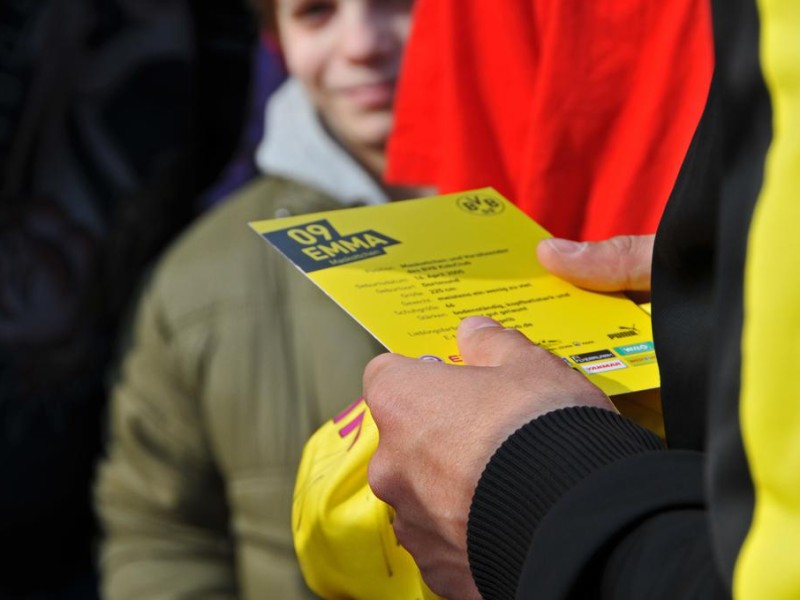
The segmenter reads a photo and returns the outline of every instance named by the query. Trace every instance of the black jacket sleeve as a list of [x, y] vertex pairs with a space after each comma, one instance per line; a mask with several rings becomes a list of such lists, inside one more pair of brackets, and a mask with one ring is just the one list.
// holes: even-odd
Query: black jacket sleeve
[[525, 425], [503, 444], [487, 466], [476, 490], [469, 519], [468, 546], [473, 575], [484, 598], [651, 598], [710, 598], [726, 595], [716, 575], [709, 544], [702, 479], [703, 461], [699, 452], [665, 450], [655, 435], [618, 415], [594, 408], [570, 408], [550, 413]]

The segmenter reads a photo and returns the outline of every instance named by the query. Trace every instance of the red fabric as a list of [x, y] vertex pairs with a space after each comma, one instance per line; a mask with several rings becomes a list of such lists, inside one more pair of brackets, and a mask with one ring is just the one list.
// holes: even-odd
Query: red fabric
[[395, 128], [390, 142], [388, 179], [395, 182], [435, 185], [441, 193], [485, 186], [495, 187], [555, 235], [577, 239], [600, 239], [619, 234], [654, 232], [705, 103], [713, 67], [712, 35], [709, 3], [704, 0], [417, 0], [415, 19], [397, 99]]

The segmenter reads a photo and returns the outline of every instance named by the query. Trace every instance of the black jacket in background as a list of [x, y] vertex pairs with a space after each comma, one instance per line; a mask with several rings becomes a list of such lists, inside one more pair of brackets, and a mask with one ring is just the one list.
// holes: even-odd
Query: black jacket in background
[[4, 50], [0, 55], [0, 347], [0, 598], [14, 598], [47, 591], [50, 598], [84, 580], [77, 597], [90, 593], [95, 529], [90, 500], [91, 481], [101, 446], [106, 376], [119, 320], [146, 264], [193, 215], [196, 197], [222, 169], [237, 142], [245, 108], [256, 25], [243, 0], [235, 2], [171, 0], [153, 3], [136, 0], [42, 0], [30, 2], [4, 2], [0, 8]]

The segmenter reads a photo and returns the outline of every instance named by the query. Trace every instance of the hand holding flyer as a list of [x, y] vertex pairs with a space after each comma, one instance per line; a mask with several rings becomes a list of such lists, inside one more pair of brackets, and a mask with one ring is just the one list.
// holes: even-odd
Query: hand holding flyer
[[289, 259], [317, 285], [391, 351], [416, 358], [461, 364], [454, 336], [460, 320], [471, 315], [490, 316], [507, 327], [515, 328], [583, 373], [610, 396], [655, 388], [659, 383], [649, 315], [621, 294], [601, 294], [580, 289], [548, 273], [536, 260], [536, 245], [549, 234], [493, 189], [488, 188], [456, 194], [251, 223], [252, 228]]

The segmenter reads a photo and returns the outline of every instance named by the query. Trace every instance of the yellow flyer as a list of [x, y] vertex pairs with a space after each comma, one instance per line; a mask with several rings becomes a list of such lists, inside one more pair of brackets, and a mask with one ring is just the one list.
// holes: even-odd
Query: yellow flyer
[[487, 188], [467, 192], [251, 223], [251, 227], [298, 268], [392, 352], [418, 358], [460, 364], [455, 333], [461, 318], [482, 314], [523, 332], [528, 338], [562, 358], [568, 364], [586, 375], [609, 395], [651, 389], [659, 386], [649, 315], [622, 295], [593, 293], [578, 288], [548, 273], [536, 260], [536, 244], [550, 234], [494, 190]]

